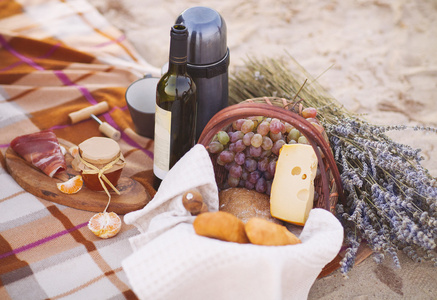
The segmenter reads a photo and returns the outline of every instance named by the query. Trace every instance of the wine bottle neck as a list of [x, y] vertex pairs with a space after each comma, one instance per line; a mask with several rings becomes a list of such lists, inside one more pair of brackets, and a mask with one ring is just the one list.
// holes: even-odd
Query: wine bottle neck
[[170, 34], [171, 38], [170, 42], [169, 65], [169, 71], [173, 73], [186, 73], [187, 67], [187, 43], [188, 33], [187, 28], [183, 25], [174, 25], [171, 30]]
[[178, 74], [182, 75], [186, 73], [187, 73], [187, 67], [186, 63], [184, 64], [178, 64], [172, 63], [170, 60], [168, 67], [168, 73], [174, 74]]

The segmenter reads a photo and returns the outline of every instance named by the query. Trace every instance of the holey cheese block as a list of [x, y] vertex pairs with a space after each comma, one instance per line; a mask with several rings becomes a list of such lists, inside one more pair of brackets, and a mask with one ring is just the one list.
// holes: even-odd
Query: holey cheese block
[[272, 185], [270, 201], [271, 215], [276, 218], [292, 223], [300, 225], [304, 225], [313, 206], [314, 194], [314, 179], [316, 175], [318, 162], [317, 157], [311, 145], [299, 144], [286, 144], [281, 149], [276, 166], [275, 174]]

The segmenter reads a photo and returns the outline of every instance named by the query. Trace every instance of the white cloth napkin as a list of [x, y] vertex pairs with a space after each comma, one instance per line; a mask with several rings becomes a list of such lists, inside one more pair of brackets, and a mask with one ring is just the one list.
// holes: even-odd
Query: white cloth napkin
[[300, 235], [302, 244], [287, 246], [261, 246], [226, 242], [199, 236], [194, 231], [192, 224], [195, 217], [191, 216], [182, 205], [182, 194], [189, 189], [196, 189], [201, 192], [211, 212], [218, 210], [218, 194], [211, 162], [206, 149], [200, 145], [196, 145], [175, 165], [167, 175], [154, 198], [144, 209], [127, 214], [124, 219], [126, 223], [135, 225], [142, 233], [130, 239], [134, 252], [121, 263], [134, 291], [140, 299], [306, 299], [310, 289], [323, 267], [333, 259], [339, 251], [343, 240], [343, 229], [339, 221], [328, 211], [321, 209], [313, 209]]

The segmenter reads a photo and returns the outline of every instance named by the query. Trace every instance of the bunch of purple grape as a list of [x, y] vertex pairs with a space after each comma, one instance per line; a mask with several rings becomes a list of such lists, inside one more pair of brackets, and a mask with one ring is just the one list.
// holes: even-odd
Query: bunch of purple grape
[[[210, 153], [217, 155], [217, 164], [225, 167], [228, 172], [227, 182], [224, 187], [242, 187], [270, 195], [272, 181], [275, 173], [276, 164], [281, 147], [285, 144], [292, 144], [296, 143], [309, 144], [308, 139], [290, 124], [275, 118], [270, 118], [257, 116], [238, 120], [234, 122], [225, 129], [218, 132], [210, 143], [208, 149]], [[303, 110], [301, 115], [321, 132], [323, 132], [323, 128], [316, 119], [317, 110], [311, 107]]]

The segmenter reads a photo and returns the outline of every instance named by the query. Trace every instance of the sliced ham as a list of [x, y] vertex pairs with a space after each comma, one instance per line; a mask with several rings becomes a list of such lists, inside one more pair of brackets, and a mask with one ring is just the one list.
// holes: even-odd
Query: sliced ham
[[66, 170], [66, 161], [56, 136], [52, 131], [48, 130], [17, 137], [11, 142], [11, 148], [28, 162], [42, 171], [48, 176], [53, 177], [56, 172]]

